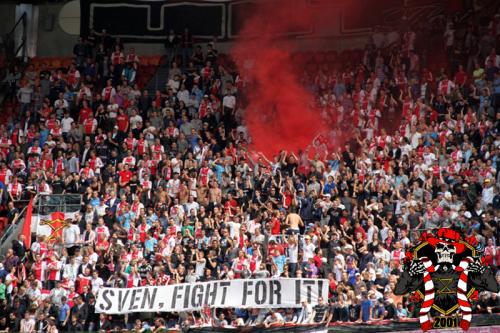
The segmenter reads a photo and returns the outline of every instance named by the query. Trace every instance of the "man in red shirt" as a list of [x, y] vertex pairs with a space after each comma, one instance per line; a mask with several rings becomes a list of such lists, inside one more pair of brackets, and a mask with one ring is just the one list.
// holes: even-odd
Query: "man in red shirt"
[[284, 255], [285, 254], [285, 250], [283, 246], [280, 244], [278, 244], [274, 238], [275, 237], [271, 237], [269, 240], [268, 249], [268, 253], [275, 253], [275, 250], [278, 250], [280, 255]]
[[120, 107], [119, 112], [119, 113], [116, 118], [116, 123], [118, 127], [118, 134], [117, 139], [120, 141], [126, 138], [129, 127], [129, 117], [125, 114], [123, 109], [121, 108]]
[[84, 132], [86, 136], [94, 137], [93, 136], [94, 134], [98, 124], [92, 113], [91, 112], [88, 116], [88, 118], [84, 120], [83, 124], [84, 128]]
[[89, 106], [87, 101], [85, 100], [83, 100], [82, 104], [82, 108], [80, 109], [79, 118], [80, 123], [82, 124], [84, 123], [86, 119], [88, 119], [91, 114], [93, 114], [93, 112], [91, 108]]
[[237, 201], [234, 199], [231, 193], [229, 193], [228, 196], [228, 200], [225, 202], [224, 207], [225, 212], [232, 216], [235, 214], [236, 214], [238, 205]]
[[464, 65], [459, 65], [459, 67], [454, 79], [455, 83], [456, 86], [461, 87], [464, 85], [467, 79], [467, 73], [464, 71], [463, 66]]
[[129, 169], [129, 165], [125, 164], [123, 170], [122, 169], [119, 173], [119, 183], [120, 187], [125, 187], [129, 183], [131, 179], [133, 174], [132, 173]]
[[278, 211], [274, 211], [270, 222], [272, 227], [271, 228], [271, 234], [274, 235], [280, 235], [281, 233], [281, 222], [279, 218], [278, 217], [279, 214]]

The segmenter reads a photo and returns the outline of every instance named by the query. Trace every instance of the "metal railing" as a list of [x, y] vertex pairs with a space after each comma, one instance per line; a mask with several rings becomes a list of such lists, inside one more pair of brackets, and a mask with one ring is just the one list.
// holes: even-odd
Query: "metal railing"
[[81, 194], [51, 194], [49, 195], [38, 195], [38, 199], [34, 207], [33, 214], [47, 215], [56, 212], [62, 212], [62, 213], [79, 211], [81, 208], [83, 203]]

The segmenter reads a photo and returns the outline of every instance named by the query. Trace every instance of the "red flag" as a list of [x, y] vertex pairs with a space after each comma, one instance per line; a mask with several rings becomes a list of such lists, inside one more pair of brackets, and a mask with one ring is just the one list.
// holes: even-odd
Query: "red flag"
[[26, 249], [30, 249], [31, 241], [31, 228], [32, 218], [33, 202], [34, 198], [32, 197], [29, 202], [26, 213], [25, 220], [22, 231], [22, 235], [24, 235], [25, 239], [25, 241], [24, 239]]

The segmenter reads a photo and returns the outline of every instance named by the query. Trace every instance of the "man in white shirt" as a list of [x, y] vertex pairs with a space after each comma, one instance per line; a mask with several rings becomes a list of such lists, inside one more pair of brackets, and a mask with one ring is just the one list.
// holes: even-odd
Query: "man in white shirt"
[[59, 307], [61, 306], [62, 302], [62, 297], [67, 297], [67, 292], [61, 285], [61, 281], [57, 281], [56, 286], [55, 288], [51, 290], [50, 295], [50, 297], [51, 303]]
[[69, 107], [69, 103], [64, 99], [64, 94], [62, 93], [59, 94], [59, 99], [57, 99], [54, 103], [54, 107], [56, 110], [61, 109], [66, 109], [66, 111]]
[[230, 90], [228, 89], [225, 96], [223, 98], [223, 107], [225, 112], [232, 111], [234, 110], [236, 104], [236, 100], [235, 96], [231, 94]]
[[272, 309], [268, 317], [265, 319], [264, 324], [265, 327], [268, 328], [274, 324], [284, 324], [284, 322], [285, 322], [283, 317], [280, 313], [273, 310]]
[[312, 243], [311, 238], [308, 234], [304, 237], [303, 252], [303, 262], [306, 263], [307, 263], [309, 259], [314, 257], [314, 252], [316, 248], [316, 246]]
[[129, 120], [130, 124], [130, 127], [133, 131], [133, 129], [137, 128], [137, 124], [143, 122], [143, 120], [141, 116], [137, 114], [137, 110], [133, 109]]
[[204, 257], [204, 252], [197, 250], [196, 251], [196, 258], [195, 275], [199, 278], [203, 277], [206, 265], [206, 260]]
[[181, 84], [181, 88], [180, 89], [177, 93], [177, 97], [179, 101], [183, 101], [186, 106], [189, 102], [189, 92], [186, 88], [184, 84]]
[[313, 310], [312, 306], [308, 303], [306, 299], [303, 299], [301, 303], [302, 303], [302, 307], [301, 311], [299, 315], [298, 322], [300, 324], [308, 324], [312, 322], [313, 318]]
[[20, 332], [24, 333], [27, 332], [31, 332], [35, 331], [35, 327], [36, 321], [35, 323], [34, 315], [30, 314], [30, 312], [26, 312], [23, 319], [20, 322]]
[[104, 283], [103, 279], [98, 276], [98, 272], [94, 271], [92, 275], [91, 284], [91, 290], [94, 295], [97, 296], [98, 291], [103, 287]]
[[80, 230], [77, 224], [77, 220], [73, 220], [71, 225], [68, 227], [64, 228], [63, 233], [63, 243], [67, 250], [70, 257], [74, 255], [75, 251], [75, 250], [80, 242]]
[[69, 263], [64, 264], [63, 273], [63, 278], [68, 278], [69, 280], [74, 282], [76, 280], [78, 273], [79, 263], [77, 263], [75, 257], [71, 257]]
[[21, 104], [21, 109], [23, 116], [28, 109], [28, 107], [31, 103], [33, 94], [33, 90], [31, 86], [27, 83], [25, 85], [18, 90], [18, 97]]
[[189, 196], [188, 202], [185, 205], [187, 216], [190, 217], [193, 213], [195, 217], [196, 216], [198, 212], [200, 206], [199, 205], [195, 200], [194, 202], [194, 198], [193, 196]]
[[70, 117], [69, 113], [65, 111], [64, 116], [61, 120], [61, 125], [63, 136], [67, 135], [71, 130], [71, 125], [74, 121], [74, 119]]
[[98, 215], [100, 217], [104, 216], [106, 213], [106, 208], [109, 208], [106, 204], [104, 200], [102, 199], [100, 199], [100, 204], [97, 206], [95, 208]]
[[484, 185], [482, 193], [482, 202], [484, 209], [485, 207], [493, 202], [494, 194], [494, 190], [492, 185], [491, 184], [491, 180], [489, 179], [485, 179], [484, 181]]

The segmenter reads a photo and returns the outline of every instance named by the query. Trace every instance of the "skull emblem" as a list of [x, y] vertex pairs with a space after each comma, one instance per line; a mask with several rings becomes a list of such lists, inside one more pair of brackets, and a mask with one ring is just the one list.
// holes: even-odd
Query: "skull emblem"
[[437, 262], [441, 264], [442, 263], [448, 263], [452, 264], [453, 262], [453, 258], [456, 253], [456, 249], [454, 245], [453, 244], [443, 243], [437, 243], [435, 248], [435, 252], [437, 256]]

